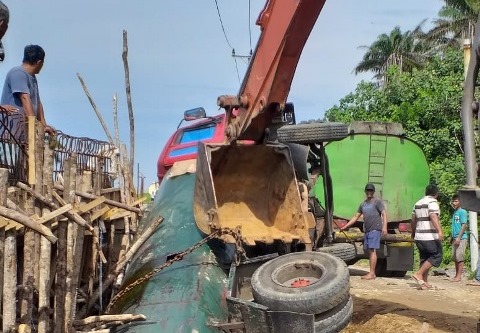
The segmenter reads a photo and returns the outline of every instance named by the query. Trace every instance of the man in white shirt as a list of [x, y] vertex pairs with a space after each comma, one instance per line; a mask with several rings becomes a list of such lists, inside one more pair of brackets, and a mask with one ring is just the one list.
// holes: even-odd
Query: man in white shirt
[[411, 276], [419, 285], [422, 290], [432, 288], [428, 281], [428, 274], [431, 267], [437, 267], [441, 264], [443, 255], [442, 243], [443, 237], [443, 233], [439, 217], [440, 211], [437, 199], [439, 191], [437, 185], [431, 184], [426, 187], [425, 196], [416, 203], [413, 210], [411, 222], [412, 228], [412, 237], [416, 244], [420, 254], [420, 269]]

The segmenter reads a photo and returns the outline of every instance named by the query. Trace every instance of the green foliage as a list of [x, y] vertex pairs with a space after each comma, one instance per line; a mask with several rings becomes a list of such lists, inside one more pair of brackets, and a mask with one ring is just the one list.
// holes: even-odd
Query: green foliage
[[[446, 231], [450, 230], [450, 198], [465, 182], [464, 160], [463, 153], [463, 129], [460, 115], [463, 77], [463, 64], [462, 51], [455, 49], [449, 49], [445, 52], [432, 58], [423, 69], [413, 69], [411, 73], [401, 72], [398, 67], [392, 66], [386, 71], [387, 84], [382, 87], [376, 84], [363, 81], [357, 86], [356, 90], [340, 100], [339, 104], [326, 111], [325, 118], [331, 121], [338, 121], [348, 123], [355, 120], [397, 122], [403, 125], [406, 135], [422, 147], [429, 165], [431, 176], [431, 182], [438, 184], [442, 194], [439, 199], [442, 211], [441, 222]], [[446, 250], [443, 262], [448, 263], [450, 254], [449, 245], [445, 242]]]

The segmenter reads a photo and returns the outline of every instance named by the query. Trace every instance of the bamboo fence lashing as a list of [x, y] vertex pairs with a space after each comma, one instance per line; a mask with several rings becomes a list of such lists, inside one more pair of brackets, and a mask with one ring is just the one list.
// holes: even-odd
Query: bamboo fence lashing
[[[112, 137], [81, 76], [77, 74], [83, 88], [107, 135], [109, 142], [81, 138], [78, 146], [103, 147], [116, 147], [116, 152], [111, 156], [120, 187], [115, 189], [108, 173], [112, 165], [107, 163], [104, 155], [78, 155], [72, 137], [46, 142], [43, 126], [30, 117], [28, 124], [27, 148], [21, 148], [27, 157], [26, 176], [9, 188], [9, 176], [12, 170], [0, 168], [0, 324], [2, 332], [74, 332], [78, 329], [84, 331], [109, 332], [111, 327], [132, 321], [147, 320], [143, 315], [104, 315], [103, 308], [108, 304], [115, 291], [115, 281], [121, 281], [125, 267], [139, 247], [155, 230], [160, 223], [160, 219], [144, 230], [142, 235], [136, 235], [138, 221], [143, 212], [139, 207], [141, 200], [135, 201], [133, 188], [134, 123], [129, 80], [127, 34], [124, 30], [123, 57], [125, 73], [125, 82], [130, 124], [130, 155], [120, 140], [118, 129], [116, 95], [114, 101], [115, 142]], [[84, 161], [93, 162], [94, 168], [86, 169]], [[63, 184], [54, 181], [58, 175]]]

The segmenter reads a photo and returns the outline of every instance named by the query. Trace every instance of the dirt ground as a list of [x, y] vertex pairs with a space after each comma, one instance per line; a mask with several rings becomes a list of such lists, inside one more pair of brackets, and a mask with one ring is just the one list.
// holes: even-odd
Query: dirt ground
[[[418, 332], [419, 333], [456, 332], [471, 333], [480, 332], [480, 291], [480, 287], [466, 285], [466, 278], [461, 282], [450, 282], [448, 276], [431, 276], [428, 282], [434, 286], [429, 290], [419, 290], [417, 285], [410, 277], [409, 273], [403, 278], [378, 278], [369, 281], [361, 280], [361, 276], [367, 273], [368, 269], [361, 266], [350, 266], [351, 282], [351, 292], [354, 302], [354, 312], [352, 321], [342, 332], [349, 333], [364, 332], [373, 333], [377, 332], [386, 333]], [[477, 331], [477, 323], [479, 327]]]

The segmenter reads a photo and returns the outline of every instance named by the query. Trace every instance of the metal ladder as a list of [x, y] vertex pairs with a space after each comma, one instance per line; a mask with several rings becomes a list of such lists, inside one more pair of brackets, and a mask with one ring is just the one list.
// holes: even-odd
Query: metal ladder
[[368, 176], [368, 183], [374, 184], [376, 188], [377, 197], [382, 199], [383, 195], [383, 188], [385, 169], [388, 138], [388, 130], [386, 127], [386, 135], [377, 135], [370, 133], [369, 159]]

